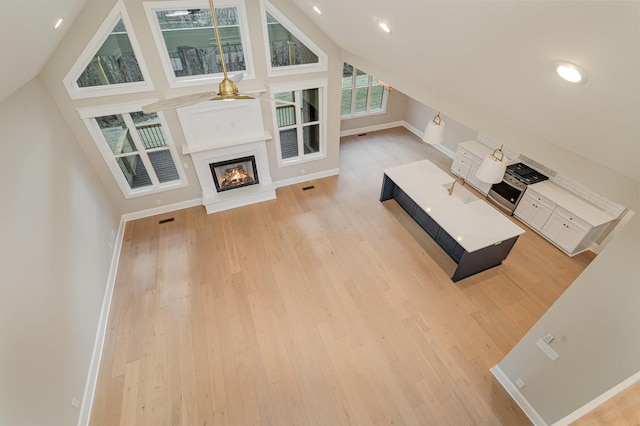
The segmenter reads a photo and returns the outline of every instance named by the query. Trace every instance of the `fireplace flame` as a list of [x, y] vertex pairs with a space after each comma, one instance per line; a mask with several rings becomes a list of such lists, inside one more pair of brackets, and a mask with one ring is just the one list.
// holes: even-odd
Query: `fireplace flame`
[[253, 180], [246, 172], [242, 166], [237, 166], [225, 170], [225, 175], [221, 183], [221, 187], [224, 188], [250, 182]]

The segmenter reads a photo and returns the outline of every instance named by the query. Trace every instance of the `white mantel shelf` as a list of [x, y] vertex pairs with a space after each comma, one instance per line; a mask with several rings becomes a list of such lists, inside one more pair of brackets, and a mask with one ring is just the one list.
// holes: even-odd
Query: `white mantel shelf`
[[231, 140], [227, 140], [223, 143], [215, 143], [204, 145], [196, 146], [182, 145], [182, 153], [186, 155], [187, 154], [192, 154], [222, 148], [239, 145], [270, 140], [272, 139], [272, 135], [267, 131], [260, 137], [251, 137], [235, 139]]

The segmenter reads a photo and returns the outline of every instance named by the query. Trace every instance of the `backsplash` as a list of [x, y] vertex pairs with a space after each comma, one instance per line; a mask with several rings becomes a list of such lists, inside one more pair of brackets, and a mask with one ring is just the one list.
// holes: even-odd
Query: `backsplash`
[[618, 204], [594, 192], [580, 183], [566, 176], [557, 173], [554, 178], [551, 179], [554, 183], [590, 203], [618, 218], [624, 211], [625, 207]]
[[[557, 173], [556, 171], [552, 170], [530, 158], [509, 149], [503, 148], [506, 156], [510, 159], [521, 161], [534, 169], [546, 174], [552, 182], [613, 216], [618, 217], [624, 212], [625, 207], [614, 202], [596, 193], [580, 183], [566, 176]], [[476, 140], [492, 149], [500, 148], [500, 144], [486, 135], [479, 133]]]

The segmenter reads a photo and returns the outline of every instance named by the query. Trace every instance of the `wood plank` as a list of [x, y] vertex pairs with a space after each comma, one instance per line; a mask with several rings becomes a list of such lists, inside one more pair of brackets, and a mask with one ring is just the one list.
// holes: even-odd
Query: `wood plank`
[[[595, 256], [587, 252], [570, 259], [531, 231], [522, 236], [503, 265], [454, 284], [449, 277], [456, 265], [397, 204], [378, 202], [383, 168], [427, 158], [447, 171], [452, 161], [402, 128], [342, 138], [340, 175], [277, 189], [278, 199], [210, 215], [201, 206], [130, 222], [126, 228], [90, 425], [189, 425], [286, 424], [309, 425], [416, 424], [528, 424], [528, 419], [489, 373]], [[174, 216], [174, 221], [160, 225], [158, 220]], [[303, 191], [310, 184], [316, 188]]]

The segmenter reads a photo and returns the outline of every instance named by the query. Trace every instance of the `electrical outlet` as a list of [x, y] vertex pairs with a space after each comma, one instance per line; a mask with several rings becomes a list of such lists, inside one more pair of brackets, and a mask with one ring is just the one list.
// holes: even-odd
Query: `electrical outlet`
[[162, 203], [163, 202], [159, 199], [156, 199], [156, 203], [157, 205], [161, 205]]
[[525, 386], [525, 382], [522, 379], [518, 378], [515, 382], [516, 386], [520, 389], [521, 389]]
[[75, 408], [79, 408], [80, 406], [80, 400], [77, 398], [73, 397], [72, 400], [71, 405]]
[[544, 342], [548, 344], [552, 342], [555, 338], [552, 334], [546, 334], [542, 339]]

